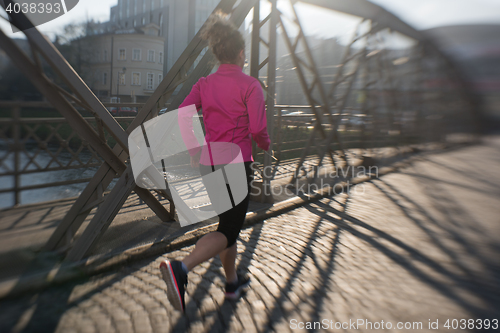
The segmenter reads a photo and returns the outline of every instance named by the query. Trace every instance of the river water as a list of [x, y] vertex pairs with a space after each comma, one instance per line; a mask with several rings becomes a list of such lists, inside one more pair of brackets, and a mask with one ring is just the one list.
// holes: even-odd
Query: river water
[[[81, 179], [92, 177], [98, 169], [98, 166], [88, 168], [59, 170], [59, 171], [38, 172], [20, 175], [20, 187], [25, 186], [56, 182]], [[75, 184], [24, 191], [20, 192], [20, 203], [24, 205], [34, 203], [62, 199], [70, 197], [78, 196], [85, 187], [86, 183]], [[37, 164], [43, 168], [49, 164], [54, 167], [60, 166], [47, 151], [40, 151], [35, 160]], [[14, 192], [0, 193], [0, 208], [11, 207], [14, 203]], [[14, 187], [14, 176], [0, 176], [0, 190]], [[57, 159], [63, 166], [68, 164], [71, 160], [72, 156], [69, 152], [63, 151], [58, 155]], [[14, 154], [10, 152], [3, 164], [12, 170], [14, 167]], [[20, 154], [20, 167], [24, 168], [30, 159], [24, 152]], [[88, 152], [82, 152], [79, 156], [82, 161], [87, 161], [92, 155]], [[0, 158], [3, 158], [7, 153], [5, 145], [0, 144]], [[32, 156], [37, 149], [28, 149], [28, 153]], [[31, 165], [26, 169], [31, 170], [36, 169], [35, 165]], [[0, 170], [1, 174], [6, 171], [3, 165]], [[58, 149], [52, 148], [48, 148], [54, 153]], [[110, 186], [112, 187], [116, 181], [115, 179]]]
[[[85, 168], [71, 169], [24, 174], [20, 176], [20, 187], [25, 186], [89, 178], [93, 176], [100, 166]], [[76, 183], [68, 185], [23, 191], [20, 194], [20, 201], [21, 205], [63, 199], [78, 196], [84, 189], [87, 183]], [[2, 163], [6, 166], [0, 165], [0, 189], [6, 189], [14, 187], [14, 176], [1, 176], [1, 174], [6, 172], [6, 167], [13, 171], [14, 165], [14, 154], [8, 152], [8, 147], [7, 143], [0, 141], [0, 160], [8, 153], [7, 157]], [[48, 152], [41, 150], [35, 158], [36, 163], [43, 168], [50, 164], [51, 167], [58, 167], [59, 165]], [[6, 193], [0, 193], [0, 209], [14, 206], [14, 192], [8, 192]], [[196, 174], [189, 168], [185, 170], [177, 170], [173, 173], [168, 173], [169, 180], [176, 179], [181, 179], [184, 177], [191, 177]], [[73, 156], [68, 151], [63, 151], [58, 155], [57, 160], [64, 166], [69, 164]], [[23, 151], [20, 155], [20, 168], [23, 169], [30, 159]], [[36, 143], [26, 143], [26, 149], [31, 156], [37, 152]], [[90, 152], [84, 150], [79, 155], [80, 160], [85, 163], [91, 156]], [[117, 178], [115, 178], [106, 189], [111, 190], [116, 183]], [[51, 153], [55, 154], [58, 148], [59, 147], [47, 147]], [[35, 170], [35, 166], [31, 165], [27, 170]]]

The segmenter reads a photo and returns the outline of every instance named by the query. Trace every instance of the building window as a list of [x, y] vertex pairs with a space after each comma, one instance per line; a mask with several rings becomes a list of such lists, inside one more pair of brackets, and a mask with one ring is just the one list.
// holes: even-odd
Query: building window
[[143, 13], [147, 12], [146, 11], [146, 0], [143, 0], [143, 4], [142, 9], [143, 7]]
[[159, 24], [160, 28], [159, 35], [162, 36], [163, 34], [163, 15], [161, 12], [159, 15]]
[[153, 73], [148, 73], [147, 76], [147, 89], [149, 90], [153, 90], [154, 81], [154, 77]]
[[153, 11], [154, 9], [154, 0], [151, 0], [151, 9], [149, 10]]
[[134, 27], [138, 26], [137, 25], [137, 21], [138, 20], [134, 19], [133, 24]]
[[105, 71], [102, 76], [102, 84], [105, 85], [107, 84], [107, 74]]
[[133, 49], [133, 55], [132, 60], [136, 61], [140, 61], [141, 59], [141, 49]]
[[163, 8], [164, 4], [164, 0], [160, 0], [160, 8]]
[[155, 60], [155, 51], [153, 50], [148, 50], [148, 60], [146, 61], [150, 62], [154, 62]]
[[163, 76], [164, 75], [160, 74], [158, 76], [158, 85], [162, 82], [163, 78]]
[[119, 85], [124, 85], [126, 84], [125, 77], [125, 73], [121, 72], [118, 73], [119, 79]]
[[119, 55], [118, 60], [126, 60], [126, 50], [124, 49], [119, 49]]
[[139, 72], [133, 72], [132, 75], [132, 85], [136, 85], [140, 86], [141, 84], [141, 73]]
[[106, 62], [107, 62], [107, 50], [103, 50], [103, 61]]
[[129, 0], [126, 0], [126, 16], [127, 18], [130, 17], [130, 12], [129, 8], [130, 10]]
[[145, 25], [145, 17], [143, 17], [142, 20], [142, 25]]
[[137, 1], [139, 0], [133, 0], [134, 2], [134, 15], [137, 15]]
[[164, 62], [163, 57], [163, 52], [159, 52], [159, 63], [162, 64], [163, 64], [163, 60]]

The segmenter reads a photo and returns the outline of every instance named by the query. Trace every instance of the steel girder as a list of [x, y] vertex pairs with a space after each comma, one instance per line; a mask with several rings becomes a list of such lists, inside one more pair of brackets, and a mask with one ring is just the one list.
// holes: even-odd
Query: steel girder
[[[299, 28], [299, 33], [294, 42], [292, 40], [288, 34], [281, 18], [281, 24], [283, 31], [285, 42], [289, 50], [294, 64], [297, 69], [297, 73], [303, 90], [316, 117], [315, 127], [310, 136], [306, 146], [303, 152], [291, 182], [293, 182], [298, 177], [306, 157], [310, 154], [311, 147], [314, 146], [316, 133], [318, 132], [325, 139], [329, 138], [323, 126], [323, 117], [325, 114], [332, 126], [336, 123], [331, 112], [330, 101], [327, 96], [316, 65], [306, 38], [303, 33], [302, 27], [292, 2], [291, 2], [294, 17], [290, 20]], [[305, 50], [306, 60], [299, 57], [296, 52], [297, 46], [301, 41]], [[311, 84], [309, 85], [305, 77], [305, 71], [309, 71], [314, 76]], [[329, 156], [334, 165], [334, 161], [333, 152], [328, 144], [326, 148], [330, 153]], [[312, 96], [316, 89], [320, 97], [320, 101], [318, 101]], [[332, 133], [336, 133], [334, 130]]]
[[[264, 19], [260, 20], [260, 3], [258, 0], [253, 9], [250, 62], [250, 75], [259, 80], [265, 93], [266, 109], [269, 135], [271, 140], [271, 144], [268, 151], [264, 156], [264, 161], [262, 172], [263, 190], [263, 194], [260, 198], [261, 202], [268, 200], [270, 196], [264, 194], [269, 192], [270, 184], [274, 174], [264, 171], [272, 167], [274, 157], [269, 152], [273, 152], [274, 139], [274, 129], [275, 99], [276, 69], [277, 37], [277, 28], [279, 21], [279, 13], [277, 9], [277, 0], [269, 0], [271, 7], [271, 11]], [[266, 81], [262, 82], [259, 77], [259, 72], [267, 65]], [[261, 34], [262, 27], [268, 23], [268, 37], [266, 41]], [[261, 43], [267, 51], [267, 56], [261, 61], [260, 57]], [[256, 156], [256, 146], [254, 142], [253, 147], [253, 155]]]

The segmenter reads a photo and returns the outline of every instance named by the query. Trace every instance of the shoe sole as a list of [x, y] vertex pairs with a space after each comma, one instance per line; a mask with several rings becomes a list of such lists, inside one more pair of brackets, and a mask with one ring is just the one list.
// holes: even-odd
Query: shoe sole
[[184, 309], [182, 305], [182, 301], [179, 289], [178, 288], [177, 283], [175, 279], [171, 265], [169, 262], [162, 262], [160, 266], [160, 270], [162, 274], [163, 279], [167, 285], [167, 297], [175, 309], [184, 313]]
[[225, 298], [229, 300], [237, 300], [241, 295], [242, 291], [249, 287], [250, 283], [250, 281], [248, 281], [248, 282], [242, 285], [233, 293], [225, 293]]

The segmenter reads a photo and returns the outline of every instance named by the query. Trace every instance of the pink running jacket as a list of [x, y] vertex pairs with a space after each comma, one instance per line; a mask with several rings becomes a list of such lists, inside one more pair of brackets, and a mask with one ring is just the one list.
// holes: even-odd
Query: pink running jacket
[[[231, 64], [221, 64], [216, 72], [206, 77], [202, 77], [193, 87], [190, 93], [179, 107], [180, 108], [195, 104], [196, 110], [192, 108], [190, 112], [179, 112], [179, 121], [182, 137], [187, 147], [199, 147], [188, 150], [191, 156], [195, 155], [200, 149], [192, 130], [192, 118], [196, 111], [202, 110], [206, 134], [205, 139], [206, 143], [217, 142], [230, 142], [239, 145], [244, 162], [253, 161], [251, 139], [253, 138], [259, 147], [267, 151], [270, 145], [270, 141], [267, 129], [266, 111], [262, 88], [258, 80], [243, 73], [241, 68], [237, 65]], [[200, 158], [200, 164], [211, 165], [210, 158], [205, 148]]]

